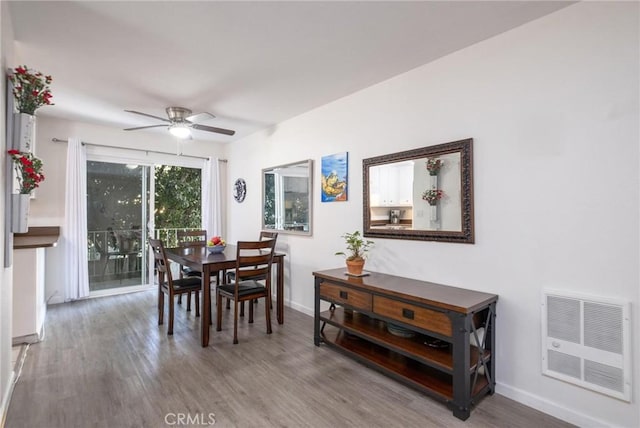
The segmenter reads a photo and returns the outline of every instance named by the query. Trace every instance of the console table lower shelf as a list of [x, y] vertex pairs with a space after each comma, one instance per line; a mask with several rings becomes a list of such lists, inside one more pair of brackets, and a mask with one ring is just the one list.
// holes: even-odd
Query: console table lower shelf
[[[495, 391], [494, 369], [495, 363], [492, 353], [495, 337], [494, 319], [497, 296], [478, 292], [376, 273], [367, 278], [345, 278], [341, 269], [315, 272], [315, 316], [314, 341], [317, 346], [323, 343], [360, 362], [447, 404], [458, 419], [467, 420], [472, 406], [478, 399]], [[386, 325], [392, 322], [396, 326], [400, 325], [411, 334], [401, 337], [390, 333]], [[329, 310], [320, 312], [320, 300], [332, 303]], [[402, 294], [400, 289], [411, 290], [413, 294]], [[439, 347], [429, 346], [434, 340], [438, 341]]]

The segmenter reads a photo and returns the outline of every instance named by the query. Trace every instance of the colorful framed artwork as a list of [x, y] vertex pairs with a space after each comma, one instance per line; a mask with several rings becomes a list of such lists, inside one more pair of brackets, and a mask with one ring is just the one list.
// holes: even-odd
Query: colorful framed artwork
[[348, 152], [344, 152], [326, 156], [321, 158], [321, 202], [347, 201], [348, 189]]

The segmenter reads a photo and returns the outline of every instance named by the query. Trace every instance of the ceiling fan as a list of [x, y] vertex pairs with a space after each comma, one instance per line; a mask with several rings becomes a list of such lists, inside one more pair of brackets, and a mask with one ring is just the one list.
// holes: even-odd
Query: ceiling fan
[[131, 110], [124, 110], [127, 112], [157, 119], [169, 124], [164, 124], [136, 127], [124, 129], [126, 131], [128, 131], [167, 126], [170, 133], [179, 138], [188, 138], [192, 135], [190, 129], [212, 132], [227, 135], [234, 135], [236, 131], [199, 124], [195, 122], [216, 117], [213, 114], [206, 112], [195, 114], [189, 109], [181, 107], [166, 107], [167, 118], [165, 118]]

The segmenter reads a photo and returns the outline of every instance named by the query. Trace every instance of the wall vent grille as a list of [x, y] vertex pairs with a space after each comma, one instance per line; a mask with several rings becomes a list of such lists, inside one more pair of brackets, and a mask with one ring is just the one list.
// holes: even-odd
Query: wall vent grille
[[630, 303], [616, 299], [598, 298], [571, 293], [546, 290], [543, 295], [542, 310], [542, 370], [543, 374], [626, 401], [631, 401], [630, 308]]

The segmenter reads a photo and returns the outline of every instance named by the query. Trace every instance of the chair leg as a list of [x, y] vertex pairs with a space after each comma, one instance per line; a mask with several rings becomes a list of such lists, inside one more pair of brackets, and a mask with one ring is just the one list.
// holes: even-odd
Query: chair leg
[[221, 331], [222, 313], [222, 298], [219, 293], [216, 295], [217, 315], [217, 320], [216, 331]]
[[177, 302], [180, 306], [182, 303], [182, 295], [181, 294], [179, 295], [178, 296]]
[[[188, 292], [187, 295], [187, 312], [190, 312], [191, 310], [191, 292]], [[180, 293], [178, 299], [180, 300], [182, 296]]]
[[159, 292], [158, 301], [158, 325], [162, 325], [163, 324], [164, 310], [164, 292], [160, 290]]
[[[227, 278], [226, 271], [223, 271], [222, 274], [222, 281], [223, 285], [226, 285], [227, 283]], [[230, 299], [228, 298], [226, 298], [226, 309], [229, 310], [230, 308]]]
[[[252, 301], [249, 301], [249, 323], [253, 323], [254, 321], [254, 306], [252, 303]], [[244, 302], [242, 302], [242, 306], [244, 309]]]
[[170, 294], [169, 297], [169, 316], [168, 331], [168, 335], [172, 335], [173, 333], [174, 310], [174, 296]]
[[270, 313], [271, 315], [271, 311], [269, 310], [269, 306], [271, 303], [271, 299], [270, 294], [266, 296], [265, 301], [265, 310], [266, 318], [267, 330], [267, 334], [272, 334], [271, 318]]
[[[200, 315], [200, 301], [199, 297], [200, 295], [199, 291], [194, 293], [195, 297], [195, 307], [196, 317], [199, 317]], [[191, 294], [190, 291], [189, 294]], [[190, 300], [190, 297], [189, 298]]]
[[245, 313], [245, 306], [244, 302], [245, 301], [241, 302], [240, 311], [240, 317], [244, 317]]
[[[213, 300], [215, 296], [216, 302], [216, 306], [220, 296], [217, 295], [218, 287], [220, 284], [220, 271], [219, 271], [217, 272], [216, 273], [216, 285], [209, 290], [209, 296], [212, 300], [209, 300], [209, 325], [213, 325], [213, 317], [211, 316], [213, 308]], [[211, 287], [212, 283], [208, 285]], [[220, 312], [220, 309], [218, 309], [218, 312]]]
[[238, 324], [238, 301], [234, 299], [234, 335], [233, 344], [237, 344], [238, 342], [237, 334]]

